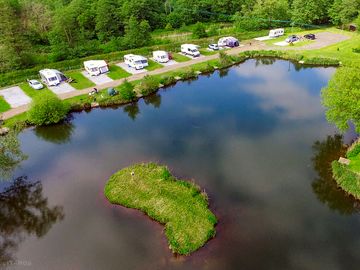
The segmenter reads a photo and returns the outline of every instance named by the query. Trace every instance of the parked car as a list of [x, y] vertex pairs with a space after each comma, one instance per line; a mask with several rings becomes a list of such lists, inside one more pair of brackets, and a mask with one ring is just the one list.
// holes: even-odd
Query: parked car
[[36, 90], [40, 90], [44, 88], [43, 84], [36, 80], [27, 80], [28, 83], [30, 87]]
[[303, 36], [305, 37], [304, 38], [311, 40], [315, 40], [316, 38], [315, 34], [307, 34]]
[[287, 43], [291, 43], [295, 42], [299, 40], [299, 37], [295, 35], [290, 35], [292, 36], [289, 36], [286, 40]]
[[200, 53], [198, 49], [198, 46], [193, 44], [185, 44], [181, 45], [181, 52], [186, 55], [189, 55], [193, 57], [199, 57], [200, 55]]
[[214, 50], [219, 50], [219, 48], [218, 44], [209, 44], [208, 47], [210, 49], [216, 51]]

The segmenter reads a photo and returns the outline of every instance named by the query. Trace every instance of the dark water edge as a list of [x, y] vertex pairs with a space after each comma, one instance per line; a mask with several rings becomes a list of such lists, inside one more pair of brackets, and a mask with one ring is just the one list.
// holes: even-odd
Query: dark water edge
[[[0, 264], [6, 265], [6, 260], [15, 262], [11, 269], [24, 269], [24, 263], [28, 262], [26, 269], [323, 269], [357, 269], [360, 258], [356, 251], [359, 244], [359, 204], [352, 198], [347, 196], [334, 185], [329, 168], [330, 159], [343, 151], [341, 137], [335, 136], [336, 130], [326, 122], [320, 102], [320, 89], [325, 86], [334, 68], [302, 68], [286, 61], [271, 59], [259, 59], [188, 82], [184, 82], [160, 91], [136, 104], [110, 109], [98, 109], [73, 115], [73, 120], [69, 123], [48, 128], [30, 128], [20, 135], [23, 150], [30, 158], [15, 172], [16, 176], [26, 175], [18, 189], [12, 189], [6, 193], [11, 202], [0, 197], [1, 209], [16, 209], [19, 214], [13, 216], [3, 215], [0, 227], [1, 237], [12, 240], [12, 247], [0, 245]], [[216, 238], [210, 241], [201, 249], [189, 257], [173, 256], [168, 248], [161, 226], [137, 211], [110, 205], [103, 196], [103, 188], [108, 177], [116, 171], [133, 163], [153, 161], [166, 164], [177, 177], [195, 180], [209, 195], [211, 208], [219, 219]], [[35, 215], [22, 219], [25, 208], [32, 213], [44, 213], [42, 218]], [[2, 195], [11, 183], [2, 183]], [[14, 207], [17, 201], [25, 202], [21, 207]], [[42, 202], [38, 208], [34, 210], [34, 202]]]

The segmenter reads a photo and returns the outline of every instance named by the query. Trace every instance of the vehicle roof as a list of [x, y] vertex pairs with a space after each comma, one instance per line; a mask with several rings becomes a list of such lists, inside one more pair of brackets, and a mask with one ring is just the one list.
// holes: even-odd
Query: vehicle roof
[[32, 79], [28, 81], [31, 83], [40, 83], [38, 80]]
[[169, 54], [165, 51], [157, 50], [159, 51], [153, 51], [154, 54], [164, 54], [168, 55]]
[[85, 61], [84, 64], [85, 66], [90, 68], [97, 67], [102, 67], [107, 66], [107, 65], [106, 61], [102, 60], [88, 60], [90, 61]]
[[130, 58], [131, 58], [136, 61], [137, 60], [147, 60], [147, 58], [143, 56], [139, 55], [129, 54], [128, 54], [123, 57]]
[[39, 73], [43, 74], [46, 77], [53, 77], [57, 75], [58, 74], [62, 74], [61, 72], [55, 69], [42, 69], [44, 70], [40, 70]]

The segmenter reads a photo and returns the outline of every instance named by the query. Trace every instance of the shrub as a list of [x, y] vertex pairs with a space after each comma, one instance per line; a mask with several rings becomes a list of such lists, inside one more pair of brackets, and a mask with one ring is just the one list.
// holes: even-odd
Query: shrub
[[185, 69], [187, 70], [184, 70], [179, 74], [182, 79], [185, 80], [193, 78], [194, 78], [198, 75], [196, 75], [194, 70], [190, 69]]
[[360, 154], [360, 141], [358, 141], [358, 142], [354, 144], [354, 145], [350, 147], [349, 151], [347, 153], [347, 157], [350, 158], [355, 157]]
[[332, 169], [334, 178], [340, 187], [348, 193], [354, 196], [355, 198], [360, 199], [360, 177], [354, 172], [350, 170], [346, 167], [346, 165], [341, 164], [337, 161], [332, 162]]
[[131, 83], [126, 80], [125, 80], [123, 84], [120, 87], [119, 91], [122, 98], [127, 101], [131, 101], [135, 99], [135, 95], [136, 96], [134, 91], [134, 87]]
[[172, 85], [172, 84], [176, 83], [176, 80], [174, 76], [168, 75], [170, 76], [165, 76], [161, 77], [160, 82], [162, 84], [166, 86], [168, 85]]
[[152, 76], [146, 75], [143, 79], [135, 88], [135, 92], [141, 93], [143, 95], [147, 95], [152, 93], [156, 91], [159, 87], [159, 80]]
[[230, 56], [225, 53], [224, 51], [220, 51], [219, 56], [220, 66], [223, 67], [227, 67], [231, 65], [232, 64], [232, 60]]
[[196, 23], [193, 29], [192, 36], [195, 38], [202, 38], [207, 37], [207, 35], [205, 27], [203, 23], [197, 22], [199, 23]]
[[62, 102], [59, 98], [53, 95], [49, 94], [45, 94], [34, 98], [34, 99], [28, 112], [28, 120], [29, 122], [38, 126], [54, 124], [59, 122], [65, 119], [71, 107], [66, 103]]

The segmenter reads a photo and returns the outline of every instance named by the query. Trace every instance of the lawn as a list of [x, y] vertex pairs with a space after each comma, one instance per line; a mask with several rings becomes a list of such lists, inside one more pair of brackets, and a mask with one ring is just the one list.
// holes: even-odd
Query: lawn
[[66, 73], [66, 75], [69, 79], [70, 78], [74, 79], [74, 82], [71, 83], [71, 87], [72, 85], [75, 89], [80, 90], [95, 86], [95, 84], [84, 76], [80, 71], [73, 71], [75, 72], [70, 72]]
[[6, 102], [2, 96], [0, 96], [0, 113], [8, 111], [10, 108], [11, 110], [11, 106]]
[[139, 164], [123, 169], [111, 176], [105, 187], [105, 195], [111, 203], [140, 210], [153, 219], [165, 225], [165, 234], [168, 240], [170, 249], [177, 254], [187, 255], [203, 246], [207, 241], [215, 235], [215, 227], [217, 220], [215, 216], [208, 208], [208, 202], [207, 195], [203, 192], [194, 184], [190, 182], [179, 180], [172, 176], [166, 167], [151, 163], [146, 164]]
[[164, 67], [164, 66], [152, 60], [148, 60], [148, 62], [149, 66], [145, 68], [147, 69], [145, 70], [151, 71]]
[[213, 55], [218, 53], [218, 51], [214, 51], [206, 49], [201, 49], [199, 50], [202, 55], [206, 56]]
[[116, 80], [124, 78], [129, 77], [131, 74], [127, 72], [123, 69], [116, 65], [111, 65], [109, 66], [110, 72], [107, 74], [111, 79]]
[[44, 92], [52, 94], [56, 95], [51, 91], [44, 85], [44, 88], [40, 90], [36, 90], [29, 86], [28, 83], [22, 83], [18, 85], [26, 94], [27, 95], [32, 98], [36, 97], [43, 94]]
[[191, 60], [192, 59], [188, 57], [178, 53], [173, 53], [172, 56], [174, 61], [179, 62], [186, 62]]

